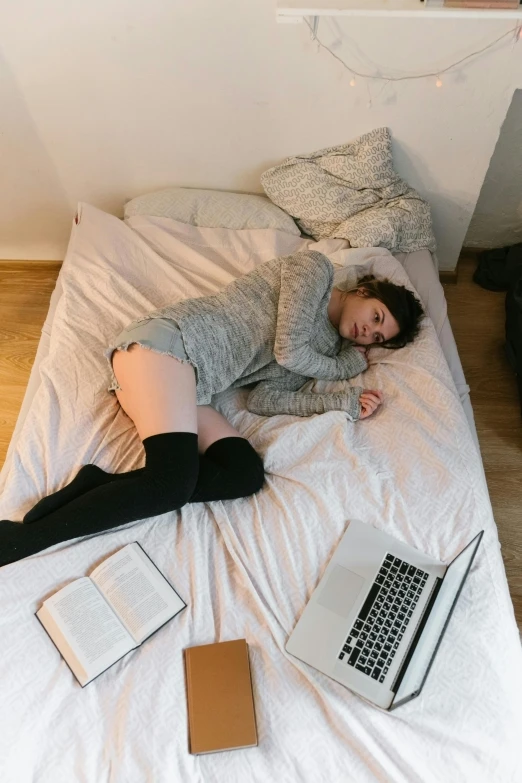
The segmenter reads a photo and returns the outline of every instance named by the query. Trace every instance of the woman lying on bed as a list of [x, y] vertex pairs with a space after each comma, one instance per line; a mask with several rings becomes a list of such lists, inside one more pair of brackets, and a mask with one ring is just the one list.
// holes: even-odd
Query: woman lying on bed
[[407, 288], [371, 278], [354, 279], [344, 292], [334, 286], [334, 267], [327, 257], [311, 250], [263, 263], [216, 295], [185, 300], [139, 318], [120, 333], [105, 353], [113, 379], [108, 391], [115, 394], [122, 408], [135, 424], [146, 454], [146, 467], [121, 474], [109, 474], [94, 465], [85, 465], [69, 485], [38, 502], [25, 516], [22, 524], [5, 520], [0, 523], [0, 566], [67, 540], [182, 508], [185, 503], [232, 499], [256, 493], [264, 483], [263, 462], [253, 448], [210, 403], [213, 395], [228, 388], [256, 384], [248, 396], [247, 409], [260, 415], [290, 414], [304, 416], [335, 410], [344, 410], [351, 421], [369, 417], [383, 401], [381, 391], [352, 387], [341, 393], [313, 393], [299, 390], [310, 379], [338, 380], [352, 378], [367, 369], [367, 348], [375, 343], [388, 348], [401, 348], [418, 334], [423, 313], [420, 303]]

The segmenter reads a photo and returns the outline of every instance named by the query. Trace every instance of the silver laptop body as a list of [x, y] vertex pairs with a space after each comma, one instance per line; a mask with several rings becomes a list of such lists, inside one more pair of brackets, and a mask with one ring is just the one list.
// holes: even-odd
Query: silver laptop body
[[484, 531], [480, 532], [449, 566], [358, 520], [352, 520], [287, 643], [286, 651], [319, 670], [381, 708], [391, 710], [412, 699], [420, 693], [455, 604], [471, 565]]

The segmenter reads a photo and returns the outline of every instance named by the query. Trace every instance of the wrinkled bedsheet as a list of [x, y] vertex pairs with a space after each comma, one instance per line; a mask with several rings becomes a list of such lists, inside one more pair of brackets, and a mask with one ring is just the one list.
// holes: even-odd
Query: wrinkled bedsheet
[[[264, 456], [267, 486], [253, 498], [193, 505], [91, 538], [69, 542], [0, 569], [0, 780], [4, 783], [129, 783], [187, 781], [288, 781], [376, 783], [507, 782], [521, 780], [520, 753], [522, 655], [482, 466], [450, 373], [431, 323], [428, 319], [418, 342], [399, 351], [372, 348], [368, 373], [347, 383], [382, 388], [386, 402], [372, 418], [354, 424], [340, 411], [304, 418], [283, 415], [264, 419], [245, 410], [245, 390], [227, 391], [215, 403]], [[127, 224], [83, 203], [60, 275], [63, 289], [52, 325], [50, 351], [40, 366], [41, 380], [19, 438], [0, 475], [0, 518], [20, 519], [38, 498], [67, 484], [83, 463], [92, 462], [114, 473], [143, 466], [144, 451], [133, 425], [107, 390], [109, 372], [102, 352], [119, 330], [136, 316], [180, 298], [211, 293], [264, 260], [318, 244], [276, 231], [200, 229], [162, 218], [133, 217]], [[287, 654], [284, 645], [351, 517], [359, 518], [448, 563], [481, 528], [486, 532], [421, 696], [391, 714], [380, 711], [329, 678]], [[188, 604], [186, 611], [82, 690], [33, 615], [44, 599], [72, 580], [86, 574], [113, 551], [136, 539]], [[249, 644], [259, 740], [256, 748], [196, 757], [189, 754], [183, 651], [185, 647], [244, 637]], [[406, 272], [394, 258], [381, 251], [363, 265], [406, 285]], [[350, 263], [350, 250], [337, 255], [331, 257], [339, 265]]]

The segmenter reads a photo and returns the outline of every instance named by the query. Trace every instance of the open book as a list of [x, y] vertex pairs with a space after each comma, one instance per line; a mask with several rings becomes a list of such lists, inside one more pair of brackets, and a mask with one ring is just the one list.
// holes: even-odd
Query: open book
[[124, 547], [96, 567], [89, 577], [80, 578], [60, 590], [44, 602], [36, 615], [82, 687], [87, 684], [148, 638], [157, 630], [187, 606], [152, 562], [138, 543], [134, 542]]

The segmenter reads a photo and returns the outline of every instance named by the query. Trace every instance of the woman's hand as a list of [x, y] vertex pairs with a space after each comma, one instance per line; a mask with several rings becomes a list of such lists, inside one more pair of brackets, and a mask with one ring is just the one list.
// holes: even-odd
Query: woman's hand
[[361, 407], [360, 419], [364, 419], [370, 416], [383, 402], [383, 396], [381, 391], [377, 390], [364, 390], [361, 394], [359, 400]]
[[368, 351], [367, 347], [359, 345], [354, 345], [355, 350], [359, 351], [365, 358], [366, 360], [368, 357]]

